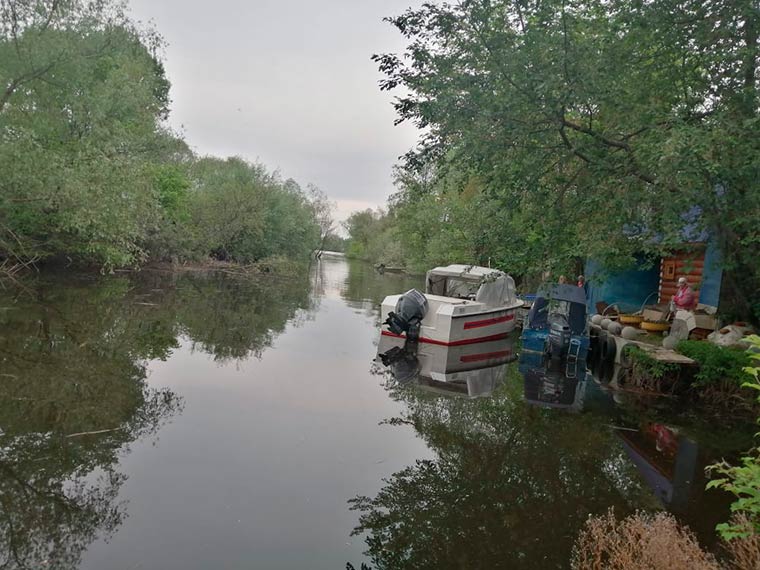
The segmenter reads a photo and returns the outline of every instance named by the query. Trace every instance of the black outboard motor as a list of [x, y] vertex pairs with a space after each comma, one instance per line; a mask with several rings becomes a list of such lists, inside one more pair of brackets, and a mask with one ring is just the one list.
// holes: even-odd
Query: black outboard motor
[[428, 303], [426, 297], [419, 291], [415, 289], [411, 289], [402, 295], [398, 300], [394, 311], [389, 312], [388, 317], [385, 322], [391, 332], [397, 335], [405, 333], [408, 340], [416, 341], [419, 337], [420, 324], [426, 313], [428, 308]]

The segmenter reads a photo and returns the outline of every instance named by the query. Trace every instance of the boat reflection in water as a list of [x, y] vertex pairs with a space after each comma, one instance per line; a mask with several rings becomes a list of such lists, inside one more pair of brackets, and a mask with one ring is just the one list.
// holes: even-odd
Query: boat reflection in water
[[585, 361], [581, 360], [553, 359], [546, 357], [542, 354], [533, 352], [523, 352], [519, 359], [519, 370], [524, 379], [524, 399], [529, 403], [545, 407], [558, 408], [563, 408], [579, 412], [583, 409], [587, 386], [586, 377], [587, 373]]
[[426, 343], [409, 342], [402, 338], [396, 338], [382, 335], [379, 342], [377, 362], [386, 367], [397, 384], [415, 383], [424, 389], [440, 393], [460, 395], [472, 398], [490, 396], [506, 377], [507, 365], [517, 359], [513, 346], [513, 340], [509, 338], [460, 346], [444, 346]]

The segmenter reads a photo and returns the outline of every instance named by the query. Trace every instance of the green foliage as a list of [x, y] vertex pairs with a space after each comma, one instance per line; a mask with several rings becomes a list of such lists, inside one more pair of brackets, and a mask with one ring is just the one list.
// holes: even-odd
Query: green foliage
[[398, 232], [394, 226], [392, 218], [382, 211], [374, 212], [368, 209], [363, 211], [355, 212], [344, 222], [344, 226], [349, 235], [346, 250], [346, 255], [351, 258], [360, 259], [397, 267], [404, 266], [406, 260], [399, 241]]
[[635, 368], [638, 375], [642, 374], [654, 380], [662, 380], [666, 375], [679, 371], [679, 364], [661, 362], [651, 357], [646, 351], [634, 346], [630, 346], [625, 347], [626, 354], [631, 360]]
[[699, 369], [695, 376], [695, 385], [702, 386], [721, 382], [727, 380], [740, 386], [751, 380], [751, 376], [745, 371], [751, 360], [748, 352], [740, 349], [722, 347], [709, 342], [684, 340], [677, 345], [677, 351], [697, 361], [699, 365]]
[[748, 351], [748, 356], [752, 365], [749, 365], [743, 370], [754, 378], [755, 381], [747, 384], [755, 389], [755, 383], [760, 380], [760, 363], [756, 362], [760, 360], [760, 336], [756, 335], [751, 335], [745, 339], [752, 345]]
[[345, 252], [346, 250], [348, 240], [345, 238], [337, 235], [332, 233], [325, 238], [323, 245], [323, 249], [326, 251], [341, 252]]
[[[721, 476], [709, 482], [706, 488], [720, 488], [738, 497], [731, 506], [731, 512], [745, 516], [746, 524], [737, 524], [733, 522], [719, 524], [716, 528], [726, 540], [760, 534], [760, 448], [755, 448], [741, 458], [740, 464], [736, 466], [723, 462], [710, 466], [709, 470], [717, 473]], [[760, 392], [760, 365], [744, 367], [744, 373], [751, 379], [742, 385]], [[747, 337], [752, 346], [747, 353], [747, 361], [753, 361], [756, 365], [760, 358], [760, 336], [754, 335]], [[760, 394], [756, 397], [760, 404]]]
[[250, 263], [272, 256], [304, 257], [319, 244], [319, 232], [310, 203], [298, 185], [292, 181], [282, 182], [261, 165], [248, 163], [240, 158], [221, 159], [204, 158], [195, 162], [190, 169], [192, 188], [189, 198], [189, 221], [185, 224], [186, 232], [193, 237], [192, 252], [198, 257], [208, 257], [245, 263]]
[[161, 41], [156, 35], [138, 31], [114, 3], [104, 3], [28, 1], [14, 4], [15, 10], [3, 9], [3, 29], [0, 35], [0, 75], [6, 79], [8, 87], [0, 101], [0, 168], [5, 174], [0, 182], [0, 255], [39, 259], [59, 254], [108, 265], [124, 265], [143, 259], [145, 254], [140, 242], [158, 218], [152, 181], [152, 166], [173, 142], [161, 123], [166, 111], [169, 85], [154, 54]]
[[169, 164], [163, 164], [156, 167], [154, 171], [154, 185], [158, 195], [158, 202], [161, 207], [162, 216], [165, 222], [186, 222], [189, 218], [189, 212], [188, 207], [190, 182], [186, 172], [177, 165]]
[[374, 56], [385, 78], [380, 87], [400, 90], [395, 104], [399, 117], [425, 129], [418, 151], [409, 153], [400, 172], [394, 217], [401, 226], [407, 259], [428, 264], [454, 251], [468, 263], [491, 258], [514, 273], [566, 270], [581, 258], [594, 257], [613, 267], [629, 264], [637, 253], [662, 254], [684, 242], [683, 226], [709, 230], [722, 249], [724, 264], [737, 289], [743, 312], [749, 315], [760, 299], [760, 273], [754, 254], [760, 241], [756, 223], [760, 196], [755, 190], [760, 171], [758, 127], [758, 5], [751, 0], [623, 2], [553, 0], [528, 4], [503, 0], [477, 0], [447, 4], [427, 3], [388, 20], [408, 41], [405, 53]]
[[331, 205], [317, 189], [305, 194], [294, 181], [282, 181], [260, 165], [251, 165], [240, 159], [196, 158], [164, 122], [168, 115], [169, 83], [158, 55], [164, 43], [155, 32], [138, 28], [125, 14], [119, 0], [89, 1], [22, 0], [2, 4], [0, 11], [0, 77], [5, 88], [0, 97], [0, 232], [0, 258], [26, 262], [64, 256], [76, 261], [111, 267], [137, 264], [149, 259], [204, 259], [210, 256], [247, 263], [275, 255], [304, 258], [320, 244], [320, 229], [331, 226]]
[[738, 467], [724, 462], [712, 465], [709, 469], [718, 473], [723, 476], [712, 480], [707, 484], [707, 488], [720, 488], [738, 497], [731, 505], [731, 513], [742, 513], [748, 516], [751, 522], [751, 526], [739, 526], [729, 523], [722, 523], [716, 526], [716, 530], [727, 540], [739, 537], [746, 537], [752, 534], [760, 534], [760, 450], [755, 449], [741, 459]]

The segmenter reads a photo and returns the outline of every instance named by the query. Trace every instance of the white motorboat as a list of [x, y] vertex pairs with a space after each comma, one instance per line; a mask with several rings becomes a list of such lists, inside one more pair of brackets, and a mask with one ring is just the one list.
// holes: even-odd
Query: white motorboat
[[416, 339], [421, 342], [450, 346], [463, 345], [496, 340], [504, 338], [515, 328], [517, 312], [523, 302], [516, 297], [514, 280], [504, 272], [486, 267], [460, 265], [451, 265], [433, 269], [427, 273], [425, 295], [416, 290], [384, 298], [381, 309], [381, 317], [383, 322], [382, 335]]

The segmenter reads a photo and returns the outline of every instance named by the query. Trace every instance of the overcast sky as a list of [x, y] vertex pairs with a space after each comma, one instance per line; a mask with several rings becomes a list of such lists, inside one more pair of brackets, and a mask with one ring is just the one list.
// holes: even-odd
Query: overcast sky
[[304, 188], [310, 181], [324, 190], [338, 205], [338, 217], [343, 220], [350, 211], [383, 205], [392, 188], [391, 169], [398, 157], [414, 146], [418, 134], [411, 125], [393, 126], [395, 114], [391, 106], [392, 95], [380, 92], [377, 85], [380, 75], [369, 56], [376, 52], [403, 51], [404, 43], [399, 33], [381, 18], [397, 14], [420, 1], [416, 0], [130, 0], [134, 19], [153, 23], [168, 43], [164, 62], [172, 87], [171, 125], [183, 131], [187, 141], [197, 153], [221, 156], [237, 155], [264, 163], [269, 169], [279, 169], [285, 178], [295, 178]]

